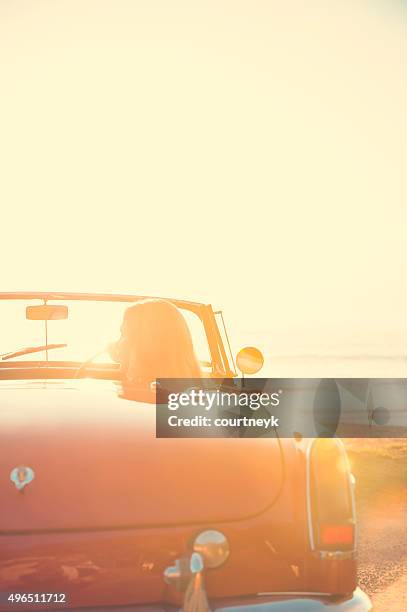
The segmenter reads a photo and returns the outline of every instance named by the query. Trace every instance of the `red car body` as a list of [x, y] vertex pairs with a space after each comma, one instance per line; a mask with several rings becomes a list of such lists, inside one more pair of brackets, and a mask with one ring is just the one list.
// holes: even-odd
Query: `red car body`
[[[339, 537], [321, 548], [316, 506], [318, 501], [313, 441], [289, 439], [157, 439], [155, 433], [155, 406], [150, 403], [126, 399], [121, 394], [117, 368], [91, 364], [77, 378], [78, 363], [16, 361], [0, 368], [0, 579], [0, 610], [56, 609], [58, 604], [10, 603], [8, 594], [66, 593], [66, 608], [103, 610], [169, 610], [183, 605], [183, 594], [164, 580], [164, 572], [178, 559], [191, 552], [196, 535], [207, 529], [217, 530], [226, 536], [231, 551], [226, 563], [215, 569], [205, 570], [205, 587], [212, 610], [238, 610], [319, 609], [329, 605], [335, 609], [370, 610], [370, 600], [357, 588], [356, 577], [353, 494], [350, 473], [338, 474], [339, 494], [352, 500], [349, 516], [322, 518], [328, 527], [352, 526], [352, 540]], [[212, 375], [232, 376], [233, 372], [210, 306], [175, 301], [179, 307], [193, 308], [204, 324], [212, 357]], [[77, 299], [135, 301], [136, 296], [82, 296], [67, 294], [19, 294], [21, 299], [45, 298], [49, 300]], [[17, 466], [28, 466], [36, 476], [22, 491], [9, 478]], [[330, 440], [330, 450], [343, 460], [343, 450], [339, 442]]]

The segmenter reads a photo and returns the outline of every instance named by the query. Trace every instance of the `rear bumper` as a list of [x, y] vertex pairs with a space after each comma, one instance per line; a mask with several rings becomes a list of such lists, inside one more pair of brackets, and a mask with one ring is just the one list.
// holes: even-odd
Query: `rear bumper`
[[220, 603], [212, 607], [212, 612], [285, 612], [294, 611], [314, 612], [325, 611], [340, 612], [344, 611], [367, 612], [373, 609], [370, 599], [361, 589], [357, 588], [353, 593], [346, 597], [333, 597], [322, 594], [278, 594], [265, 595], [251, 600]]
[[[340, 612], [367, 612], [373, 610], [370, 598], [358, 587], [352, 594], [346, 597], [333, 597], [322, 594], [271, 594], [250, 598], [211, 602], [211, 612], [290, 612], [294, 611], [315, 612], [325, 611]], [[135, 606], [125, 606], [70, 609], [70, 612], [179, 612], [179, 608], [168, 605], [137, 605]], [[56, 609], [48, 612], [58, 612]]]

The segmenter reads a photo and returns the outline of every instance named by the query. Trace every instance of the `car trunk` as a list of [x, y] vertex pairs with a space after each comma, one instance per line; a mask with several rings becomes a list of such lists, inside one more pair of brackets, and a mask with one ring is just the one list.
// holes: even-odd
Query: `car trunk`
[[[203, 529], [219, 529], [227, 535], [233, 554], [224, 566], [206, 577], [210, 597], [227, 597], [262, 591], [297, 588], [296, 579], [283, 556], [276, 556], [267, 545], [269, 538], [283, 545], [293, 532], [293, 502], [287, 503], [287, 487], [281, 496], [283, 473], [280, 447], [275, 440], [231, 439], [155, 439], [155, 405], [120, 399], [111, 383], [103, 381], [0, 383], [0, 591], [67, 593], [70, 607], [100, 606], [177, 601], [174, 589], [165, 585], [163, 571], [187, 551], [196, 534]], [[31, 467], [35, 478], [21, 493], [10, 479], [11, 470], [19, 466]], [[0, 602], [0, 612], [10, 609]], [[253, 572], [253, 559], [259, 564]]]
[[[0, 392], [0, 534], [68, 530], [100, 530], [220, 522], [241, 520], [261, 512], [274, 502], [281, 485], [282, 469], [279, 445], [274, 440], [232, 439], [155, 439], [155, 406], [121, 399], [102, 381], [75, 381], [74, 385], [59, 383], [2, 388]], [[19, 466], [26, 466], [34, 470], [34, 480], [20, 493], [10, 479], [11, 470]]]

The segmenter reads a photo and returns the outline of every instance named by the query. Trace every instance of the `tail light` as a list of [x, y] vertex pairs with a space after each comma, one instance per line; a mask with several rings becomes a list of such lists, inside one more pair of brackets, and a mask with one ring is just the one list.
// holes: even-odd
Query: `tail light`
[[352, 551], [355, 547], [355, 519], [353, 493], [351, 475], [345, 450], [340, 440], [331, 438], [321, 438], [314, 441], [310, 450], [308, 466], [308, 506], [311, 548], [315, 550], [326, 551]]

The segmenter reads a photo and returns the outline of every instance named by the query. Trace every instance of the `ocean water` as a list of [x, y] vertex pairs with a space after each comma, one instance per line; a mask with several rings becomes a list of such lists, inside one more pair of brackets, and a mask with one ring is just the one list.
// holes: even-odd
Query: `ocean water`
[[350, 333], [346, 330], [340, 332], [329, 330], [324, 334], [319, 331], [317, 335], [308, 330], [307, 332], [253, 331], [243, 332], [235, 336], [232, 348], [236, 347], [235, 354], [242, 346], [256, 346], [263, 352], [265, 364], [257, 376], [306, 378], [310, 377], [383, 378], [407, 378], [407, 332], [395, 331], [377, 333], [369, 332]]
[[407, 378], [407, 359], [398, 357], [374, 357], [367, 355], [352, 356], [348, 355], [333, 356], [329, 355], [305, 355], [299, 356], [295, 355], [289, 356], [269, 355], [265, 354], [265, 364], [259, 375], [270, 377], [282, 377], [305, 378], [313, 377], [322, 378], [326, 377], [333, 378]]

